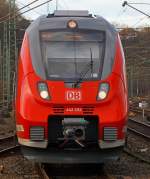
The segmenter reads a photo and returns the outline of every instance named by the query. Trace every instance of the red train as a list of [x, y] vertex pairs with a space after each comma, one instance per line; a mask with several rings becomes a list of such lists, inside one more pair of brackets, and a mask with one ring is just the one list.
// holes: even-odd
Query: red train
[[118, 33], [113, 26], [101, 17], [91, 15], [86, 11], [57, 11], [47, 16], [42, 16], [33, 22], [26, 31], [22, 45], [21, 51], [18, 64], [18, 76], [16, 94], [16, 126], [18, 141], [21, 144], [23, 153], [27, 158], [42, 162], [54, 164], [59, 163], [101, 163], [113, 159], [117, 159], [125, 143], [126, 128], [128, 107], [126, 78], [125, 73], [125, 60], [122, 47]]

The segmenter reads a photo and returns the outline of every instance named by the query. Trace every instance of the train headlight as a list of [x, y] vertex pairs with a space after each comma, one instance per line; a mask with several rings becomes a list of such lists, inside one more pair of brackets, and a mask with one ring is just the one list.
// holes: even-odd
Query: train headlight
[[41, 90], [40, 95], [43, 99], [47, 99], [49, 95], [47, 91], [42, 91]]
[[67, 26], [71, 29], [73, 29], [77, 28], [77, 22], [75, 20], [72, 20], [68, 21]]
[[47, 84], [43, 82], [39, 82], [41, 83], [38, 83], [38, 90], [41, 98], [47, 100], [51, 99], [50, 98], [50, 96], [48, 90]]
[[109, 84], [107, 83], [101, 83], [99, 89], [98, 93], [97, 100], [103, 100], [107, 97], [109, 89]]
[[105, 99], [107, 95], [105, 91], [100, 91], [98, 94], [99, 99]]

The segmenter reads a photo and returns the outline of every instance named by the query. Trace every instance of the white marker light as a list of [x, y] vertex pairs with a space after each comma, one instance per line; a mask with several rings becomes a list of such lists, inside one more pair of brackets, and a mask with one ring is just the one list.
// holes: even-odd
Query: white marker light
[[101, 91], [98, 93], [98, 97], [101, 99], [105, 99], [107, 95], [105, 91]]
[[41, 90], [40, 95], [43, 99], [47, 99], [49, 96], [49, 95], [47, 91], [42, 91]]
[[23, 125], [16, 125], [16, 128], [17, 132], [24, 132], [24, 128]]

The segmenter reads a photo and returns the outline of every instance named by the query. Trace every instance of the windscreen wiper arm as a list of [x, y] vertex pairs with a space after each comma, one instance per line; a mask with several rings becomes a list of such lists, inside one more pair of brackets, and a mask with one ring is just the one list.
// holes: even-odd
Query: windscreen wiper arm
[[81, 71], [79, 78], [74, 84], [74, 88], [78, 87], [78, 84], [81, 83], [84, 78], [89, 71], [90, 69], [91, 71], [91, 77], [93, 77], [93, 65], [94, 61], [93, 63], [93, 57], [91, 47], [90, 50], [90, 55], [91, 59], [90, 63], [87, 64], [83, 70], [84, 71]]

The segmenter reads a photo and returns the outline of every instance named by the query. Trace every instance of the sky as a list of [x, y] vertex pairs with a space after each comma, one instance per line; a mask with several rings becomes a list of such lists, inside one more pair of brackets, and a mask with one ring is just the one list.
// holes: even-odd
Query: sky
[[[90, 13], [95, 14], [102, 16], [112, 23], [118, 24], [119, 27], [122, 26], [139, 27], [143, 25], [150, 26], [150, 18], [149, 18], [134, 10], [129, 7], [122, 7], [122, 2], [123, 4], [124, 0], [53, 0], [53, 1], [36, 9], [33, 11], [26, 13], [24, 16], [29, 19], [32, 20], [36, 19], [38, 16], [49, 13], [53, 13], [56, 8], [56, 3], [58, 6], [58, 10], [89, 10]], [[143, 11], [148, 14], [150, 14], [150, 5], [143, 5], [134, 4], [133, 6]], [[16, 0], [16, 2], [19, 7], [20, 8], [30, 3], [35, 0]], [[130, 3], [134, 3], [132, 2], [141, 3], [148, 3], [150, 4], [150, 0], [135, 0], [131, 1], [131, 0], [127, 2]], [[47, 1], [48, 0], [39, 0], [39, 1], [30, 6], [30, 8]], [[29, 7], [21, 11], [22, 12], [30, 9], [29, 8]]]

